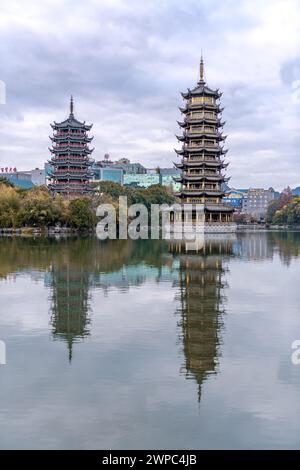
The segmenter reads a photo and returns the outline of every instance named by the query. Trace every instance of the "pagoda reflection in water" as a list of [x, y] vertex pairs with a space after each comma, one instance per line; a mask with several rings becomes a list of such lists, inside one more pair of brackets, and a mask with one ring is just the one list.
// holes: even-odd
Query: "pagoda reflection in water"
[[89, 334], [89, 275], [88, 271], [79, 266], [74, 269], [74, 265], [67, 264], [64, 266], [52, 266], [52, 299], [51, 318], [52, 330], [54, 337], [62, 338], [68, 343], [69, 357], [70, 362], [72, 359], [72, 355], [73, 343]]
[[179, 274], [179, 293], [180, 307], [178, 311], [180, 318], [181, 336], [185, 361], [182, 370], [188, 378], [193, 378], [198, 383], [198, 397], [200, 402], [202, 385], [209, 376], [217, 373], [218, 359], [221, 353], [220, 349], [221, 335], [225, 310], [225, 303], [224, 290], [227, 284], [224, 280], [225, 274], [228, 269], [228, 259], [232, 254], [235, 235], [218, 235], [220, 236], [199, 239], [195, 242], [170, 242], [169, 251], [180, 261]]

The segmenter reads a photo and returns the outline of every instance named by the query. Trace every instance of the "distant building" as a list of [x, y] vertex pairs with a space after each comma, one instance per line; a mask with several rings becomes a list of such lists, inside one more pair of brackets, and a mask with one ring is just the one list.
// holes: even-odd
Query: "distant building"
[[181, 189], [181, 183], [174, 181], [174, 177], [172, 176], [166, 175], [162, 175], [161, 178], [161, 184], [164, 186], [172, 187], [173, 191], [180, 191]]
[[125, 158], [121, 158], [113, 164], [114, 167], [123, 169], [125, 175], [126, 174], [146, 174], [147, 172], [146, 168], [142, 165], [139, 163], [131, 163], [129, 159]]
[[30, 172], [26, 172], [18, 171], [17, 172], [9, 173], [0, 173], [0, 176], [6, 179], [16, 186], [17, 187], [24, 189], [30, 189], [34, 187], [34, 185], [32, 181], [31, 182], [31, 177]]
[[35, 186], [45, 185], [46, 181], [45, 170], [39, 169], [37, 168], [33, 170], [25, 171], [19, 171], [15, 168], [6, 168], [0, 170], [0, 176], [5, 178], [15, 185], [17, 187], [24, 189], [30, 189]]
[[181, 175], [181, 171], [179, 169], [171, 167], [172, 168], [159, 168], [159, 171], [162, 176], [168, 176], [177, 177]]
[[266, 214], [269, 203], [275, 198], [274, 188], [265, 189], [259, 188], [249, 188], [247, 193], [247, 197], [243, 199], [243, 203], [242, 212], [258, 219], [264, 219]]
[[158, 173], [152, 174], [147, 174], [149, 173], [145, 174], [124, 174], [124, 185], [126, 185], [142, 187], [146, 188], [152, 185], [161, 184], [161, 178], [159, 174]]
[[242, 211], [243, 207], [243, 202], [247, 197], [248, 189], [231, 189], [229, 188], [226, 192], [224, 197], [223, 199], [224, 203], [230, 204], [236, 211]]
[[30, 171], [31, 176], [31, 180], [34, 185], [37, 186], [45, 185], [46, 183], [46, 176], [45, 169], [43, 169], [35, 168], [35, 169]]
[[92, 167], [93, 176], [93, 180], [96, 181], [111, 181], [123, 185], [124, 179], [124, 173], [122, 169], [111, 167], [101, 168], [96, 168], [94, 167], [96, 166]]
[[110, 167], [114, 165], [114, 162], [110, 159], [110, 155], [107, 153], [106, 153], [103, 160], [96, 161], [94, 164], [94, 168], [97, 167]]

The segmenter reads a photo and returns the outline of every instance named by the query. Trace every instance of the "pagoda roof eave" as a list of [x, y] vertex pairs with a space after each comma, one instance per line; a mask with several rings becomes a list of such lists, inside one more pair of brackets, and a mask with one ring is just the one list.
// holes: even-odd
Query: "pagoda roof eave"
[[214, 90], [210, 88], [206, 85], [204, 81], [199, 81], [196, 87], [192, 89], [192, 90], [188, 88], [187, 92], [181, 92], [182, 98], [187, 99], [192, 96], [211, 96], [216, 98], [217, 99], [221, 97], [223, 93], [220, 93], [218, 89]]
[[223, 203], [221, 204], [209, 204], [205, 203], [205, 205], [204, 210], [206, 211], [215, 212], [213, 211], [219, 212], [223, 212], [221, 211], [228, 212], [234, 212], [234, 208], [231, 206]]
[[179, 136], [176, 135], [177, 139], [181, 141], [186, 141], [188, 137], [190, 139], [194, 138], [197, 139], [205, 137], [208, 138], [222, 140], [224, 140], [228, 137], [225, 135], [223, 136], [222, 134], [218, 132], [214, 133], [209, 133], [203, 132], [198, 134], [192, 133], [187, 131], [186, 134], [187, 135]]
[[202, 189], [196, 190], [195, 189], [193, 190], [183, 189], [177, 193], [178, 197], [191, 196], [203, 196], [203, 195], [220, 197], [224, 196], [224, 192], [222, 191], [217, 191], [205, 189], [201, 190]]
[[217, 167], [224, 168], [228, 168], [226, 167], [230, 164], [229, 163], [225, 163], [222, 161], [207, 161], [204, 160], [204, 161], [193, 162], [189, 162], [185, 161], [180, 163], [178, 168], [193, 167], [201, 167], [206, 166], [204, 167], [219, 168]]
[[203, 153], [203, 152], [219, 154], [226, 154], [228, 151], [228, 149], [224, 150], [223, 148], [219, 147], [206, 147], [202, 146], [204, 147], [186, 147], [188, 148], [177, 150], [179, 149], [174, 149], [177, 154], [180, 155], [186, 155], [190, 153]]
[[216, 105], [206, 103], [206, 104], [197, 103], [194, 104], [187, 104], [185, 108], [179, 107], [180, 111], [184, 114], [188, 113], [189, 111], [204, 110], [212, 110], [218, 112], [216, 113], [221, 113], [223, 112], [225, 108], [223, 107], [221, 108], [218, 104]]
[[179, 163], [173, 162], [174, 166], [179, 169], [182, 169], [183, 168], [183, 164], [181, 163]]
[[63, 136], [59, 136], [53, 135], [55, 136], [49, 136], [50, 139], [55, 142], [65, 142], [63, 141], [70, 142], [83, 142], [85, 143], [90, 142], [94, 139], [93, 135], [92, 137], [88, 137], [85, 135], [80, 136], [72, 135], [74, 136], [69, 135]]
[[90, 130], [94, 124], [88, 125], [84, 122], [81, 122], [76, 119], [73, 114], [70, 114], [68, 118], [64, 121], [57, 123], [55, 120], [54, 123], [50, 126], [54, 129], [70, 128], [79, 129]]
[[65, 147], [61, 148], [49, 148], [50, 152], [53, 153], [57, 154], [57, 153], [61, 154], [73, 152], [73, 153], [77, 153], [85, 155], [90, 154], [94, 151], [94, 147], [93, 149], [77, 147]]
[[229, 178], [227, 178], [221, 175], [212, 176], [206, 175], [189, 175], [191, 176], [185, 175], [183, 175], [179, 177], [175, 177], [177, 182], [181, 182], [185, 180], [188, 181], [202, 181], [204, 180], [214, 182], [224, 182], [229, 180]]

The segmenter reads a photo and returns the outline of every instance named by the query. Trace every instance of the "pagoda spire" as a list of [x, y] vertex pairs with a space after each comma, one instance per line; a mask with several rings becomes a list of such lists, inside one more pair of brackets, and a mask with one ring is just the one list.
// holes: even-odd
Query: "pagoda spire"
[[74, 104], [73, 97], [71, 94], [70, 103], [70, 116], [74, 117]]
[[199, 83], [205, 83], [204, 76], [204, 64], [202, 51], [201, 51], [200, 68], [200, 78]]

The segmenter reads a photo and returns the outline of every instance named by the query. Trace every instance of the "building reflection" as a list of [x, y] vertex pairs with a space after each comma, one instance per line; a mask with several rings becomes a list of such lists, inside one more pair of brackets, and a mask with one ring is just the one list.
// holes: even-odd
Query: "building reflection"
[[89, 334], [89, 328], [90, 322], [89, 313], [90, 309], [89, 298], [89, 272], [83, 268], [74, 266], [71, 262], [58, 266], [53, 266], [51, 271], [52, 283], [51, 323], [52, 327], [52, 332], [55, 338], [63, 339], [68, 344], [69, 358], [70, 362], [72, 359], [73, 343], [83, 338]]
[[238, 234], [237, 238], [221, 235], [184, 243], [176, 241], [163, 242], [159, 240], [114, 240], [102, 242], [93, 237], [60, 239], [1, 238], [0, 247], [0, 279], [22, 275], [30, 275], [34, 281], [43, 280], [50, 291], [50, 307], [51, 329], [54, 338], [66, 342], [71, 361], [74, 343], [79, 342], [90, 334], [92, 318], [91, 304], [95, 308], [95, 314], [101, 314], [101, 303], [95, 306], [91, 298], [94, 289], [101, 289], [106, 295], [110, 295], [116, 290], [126, 293], [133, 286], [139, 287], [150, 280], [158, 283], [168, 281], [178, 286], [181, 336], [185, 359], [182, 370], [188, 378], [196, 379], [201, 394], [201, 386], [208, 376], [217, 372], [222, 328], [224, 318], [226, 283], [226, 270], [228, 270], [228, 261], [232, 256], [260, 262], [276, 259], [288, 266], [293, 259], [300, 256], [300, 234], [296, 232], [260, 233]]
[[228, 235], [224, 237], [208, 237], [198, 240], [194, 243], [188, 242], [170, 242], [169, 250], [179, 261], [179, 294], [180, 306], [178, 312], [180, 316], [181, 339], [183, 344], [184, 362], [182, 370], [186, 377], [194, 379], [198, 385], [198, 398], [200, 402], [202, 385], [210, 375], [217, 373], [220, 354], [221, 334], [225, 310], [225, 274], [228, 269], [228, 258], [233, 255], [234, 235]]
[[45, 275], [45, 282], [50, 291], [50, 320], [53, 337], [66, 342], [68, 347], [69, 361], [71, 362], [73, 354], [73, 345], [90, 335], [92, 294], [94, 289], [101, 289], [106, 295], [115, 288], [125, 293], [132, 286], [139, 286], [146, 282], [150, 277], [159, 282], [167, 274], [162, 256], [164, 248], [160, 242], [147, 241], [117, 240], [101, 242], [95, 238], [80, 239], [76, 238], [64, 240], [59, 240], [59, 243], [53, 243], [51, 251], [50, 266]]

